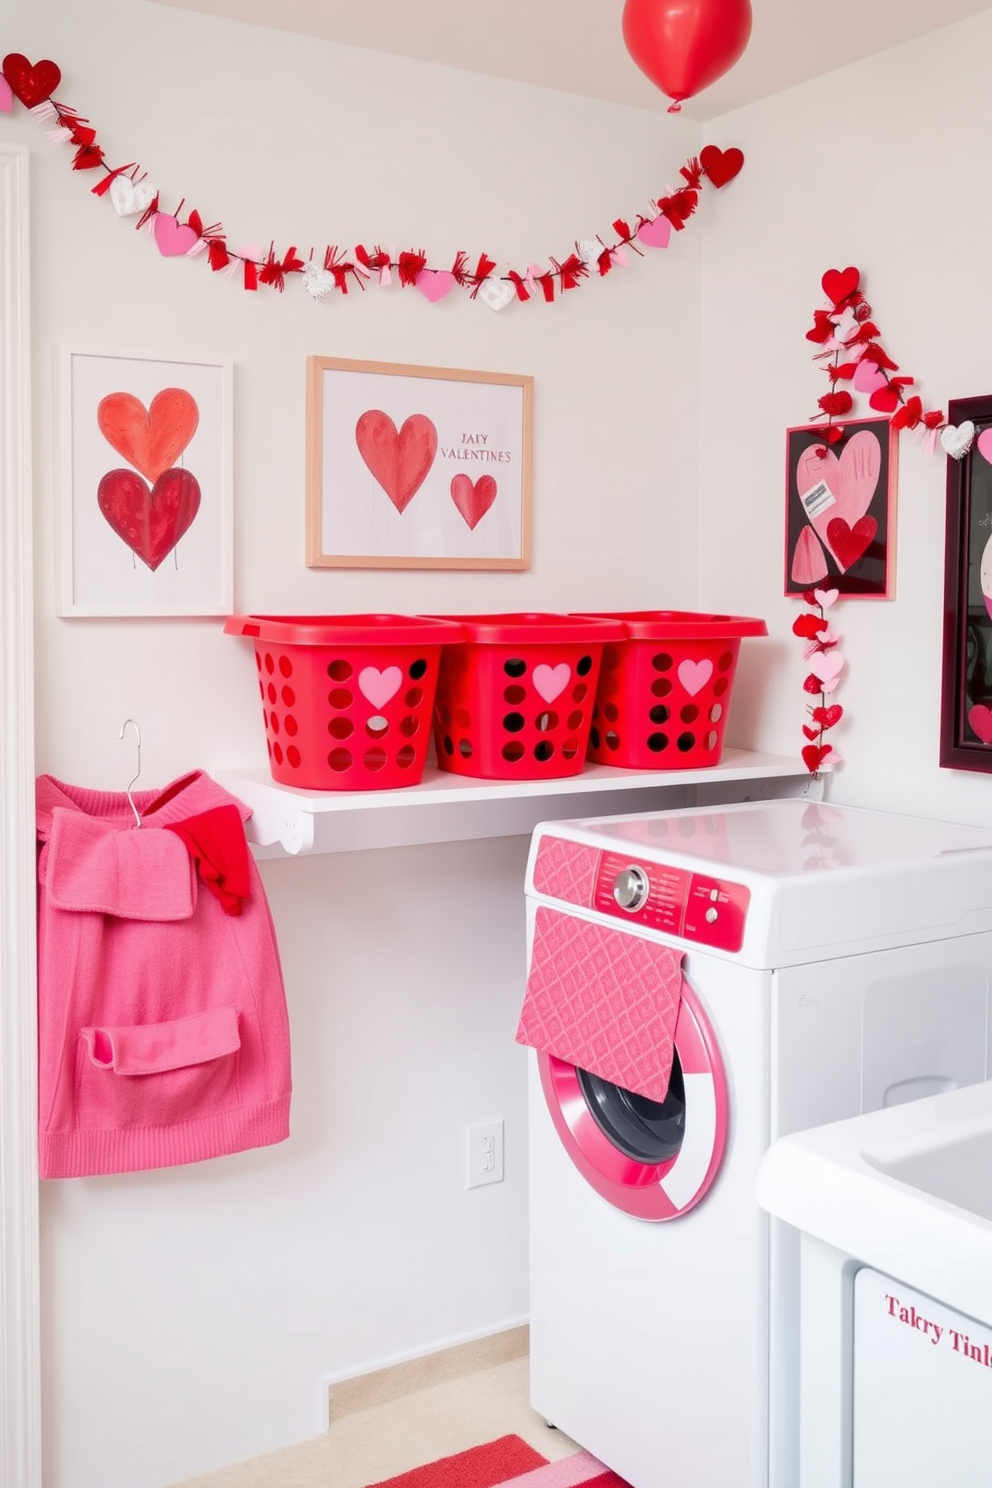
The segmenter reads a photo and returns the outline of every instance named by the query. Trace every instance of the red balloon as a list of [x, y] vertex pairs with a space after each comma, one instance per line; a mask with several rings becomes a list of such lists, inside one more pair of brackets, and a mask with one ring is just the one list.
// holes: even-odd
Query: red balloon
[[633, 60], [659, 89], [674, 100], [675, 106], [715, 82], [739, 60], [749, 40], [752, 23], [751, 0], [625, 0], [622, 21], [623, 40]]

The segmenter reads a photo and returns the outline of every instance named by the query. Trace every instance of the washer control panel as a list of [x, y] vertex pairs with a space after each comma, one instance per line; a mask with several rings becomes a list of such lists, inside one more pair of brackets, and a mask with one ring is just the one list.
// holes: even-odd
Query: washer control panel
[[598, 863], [592, 905], [598, 911], [713, 948], [735, 953], [742, 947], [750, 892], [745, 886], [660, 863], [643, 863], [614, 852], [602, 852]]

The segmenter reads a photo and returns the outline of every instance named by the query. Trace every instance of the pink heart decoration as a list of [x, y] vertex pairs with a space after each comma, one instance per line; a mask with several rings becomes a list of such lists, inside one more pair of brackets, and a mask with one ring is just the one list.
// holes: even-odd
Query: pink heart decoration
[[987, 460], [992, 464], [992, 429], [986, 429], [978, 436], [977, 443], [978, 452]]
[[5, 112], [11, 112], [13, 105], [13, 93], [10, 85], [5, 78], [0, 75], [0, 111]]
[[563, 662], [554, 667], [544, 664], [540, 664], [534, 668], [532, 680], [535, 689], [546, 702], [551, 703], [562, 693], [570, 680], [571, 670], [567, 663]]
[[[809, 521], [820, 539], [836, 561], [837, 555], [829, 539], [828, 526], [833, 519], [840, 518], [851, 528], [866, 514], [877, 488], [881, 471], [881, 445], [878, 437], [873, 430], [861, 430], [846, 443], [839, 458], [832, 450], [816, 444], [810, 445], [799, 456], [796, 467], [797, 492], [801, 496], [823, 480], [835, 498], [833, 503], [824, 507]], [[817, 448], [825, 450], [822, 456], [816, 453]]]
[[832, 683], [834, 687], [844, 664], [844, 657], [835, 650], [827, 652], [822, 652], [810, 658], [809, 663], [810, 672], [824, 685]]
[[671, 223], [664, 214], [660, 214], [655, 219], [641, 223], [635, 234], [638, 240], [648, 246], [664, 249], [668, 246], [671, 235]]
[[415, 282], [416, 286], [430, 303], [436, 303], [450, 292], [455, 286], [456, 281], [454, 275], [449, 271], [438, 271], [424, 268], [417, 276]]
[[810, 526], [806, 525], [800, 531], [792, 558], [791, 575], [793, 583], [806, 589], [827, 576], [828, 568], [823, 549], [815, 533]]
[[154, 218], [153, 228], [156, 245], [163, 256], [183, 256], [199, 241], [199, 236], [193, 228], [179, 223], [175, 217], [168, 214], [157, 213]]
[[828, 590], [818, 589], [814, 590], [814, 598], [819, 605], [825, 610], [830, 608], [839, 599], [839, 590], [835, 588]]
[[359, 689], [368, 701], [376, 708], [382, 708], [396, 693], [402, 684], [403, 676], [401, 669], [397, 666], [390, 666], [381, 671], [377, 668], [368, 665], [359, 673], [358, 682]]
[[853, 380], [853, 385], [856, 391], [867, 394], [873, 394], [877, 389], [887, 386], [887, 380], [878, 365], [873, 361], [862, 359], [856, 368]]
[[968, 712], [968, 723], [981, 742], [988, 744], [992, 743], [992, 709], [984, 705], [975, 705]]
[[495, 501], [498, 489], [496, 480], [491, 475], [483, 475], [474, 483], [467, 473], [460, 473], [452, 478], [450, 489], [452, 501], [469, 528], [473, 530]]
[[686, 659], [680, 663], [677, 673], [680, 682], [686, 693], [690, 696], [695, 696], [706, 684], [711, 678], [713, 671], [713, 663], [708, 659], [697, 661]]

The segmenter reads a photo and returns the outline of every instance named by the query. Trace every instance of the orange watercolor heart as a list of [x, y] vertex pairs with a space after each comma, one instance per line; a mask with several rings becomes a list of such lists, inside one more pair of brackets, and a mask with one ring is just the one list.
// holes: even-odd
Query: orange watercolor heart
[[193, 438], [199, 423], [199, 408], [191, 394], [180, 388], [165, 388], [154, 396], [148, 408], [134, 395], [126, 392], [110, 393], [99, 402], [96, 419], [103, 435], [115, 450], [153, 484], [164, 471], [172, 467]]

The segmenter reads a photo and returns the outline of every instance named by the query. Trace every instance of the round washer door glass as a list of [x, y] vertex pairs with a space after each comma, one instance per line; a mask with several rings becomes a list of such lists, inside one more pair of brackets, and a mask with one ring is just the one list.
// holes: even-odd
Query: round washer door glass
[[715, 1180], [725, 1148], [728, 1118], [726, 1080], [715, 1036], [695, 994], [684, 983], [674, 1038], [675, 1052], [668, 1095], [658, 1103], [545, 1053], [537, 1054], [542, 1086], [555, 1127], [569, 1157], [591, 1186], [617, 1208], [645, 1220], [664, 1221], [679, 1218], [697, 1205]]

